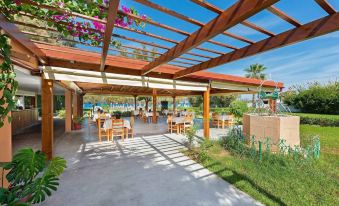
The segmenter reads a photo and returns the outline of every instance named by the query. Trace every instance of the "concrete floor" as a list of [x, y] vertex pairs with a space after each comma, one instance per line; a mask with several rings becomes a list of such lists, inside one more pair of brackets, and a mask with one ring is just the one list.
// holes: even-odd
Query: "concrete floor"
[[[74, 206], [81, 205], [120, 205], [124, 206], [141, 205], [214, 205], [261, 205], [246, 194], [238, 190], [180, 152], [183, 148], [184, 136], [173, 134], [162, 134], [150, 135], [164, 129], [155, 124], [143, 125], [143, 135], [136, 135], [135, 139], [120, 140], [97, 142], [97, 132], [94, 126], [62, 135], [63, 123], [57, 120], [55, 124], [55, 129], [58, 134], [55, 139], [55, 154], [64, 157], [67, 161], [68, 167], [60, 178], [60, 185], [57, 191], [41, 205], [62, 206], [70, 205]], [[34, 145], [37, 147], [38, 135], [29, 136], [25, 133], [27, 137], [36, 137], [29, 140], [22, 141], [23, 136], [15, 136], [14, 141], [15, 148]]]

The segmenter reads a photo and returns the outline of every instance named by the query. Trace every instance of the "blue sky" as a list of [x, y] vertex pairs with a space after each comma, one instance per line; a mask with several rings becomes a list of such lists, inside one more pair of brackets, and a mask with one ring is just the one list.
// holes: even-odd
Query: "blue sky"
[[[339, 79], [339, 31], [327, 35], [257, 55], [226, 64], [209, 70], [214, 72], [244, 76], [243, 69], [254, 63], [264, 64], [267, 68], [266, 72], [271, 79], [284, 82], [287, 87], [296, 84], [305, 83], [309, 81], [317, 80], [322, 81]], [[280, 1], [274, 5], [283, 11], [303, 24], [328, 15], [312, 0], [280, 0]], [[207, 23], [218, 15], [187, 0], [149, 0], [155, 3], [202, 22]], [[121, 0], [121, 4], [135, 8], [141, 13], [149, 16], [153, 20], [190, 33], [196, 31], [199, 27], [142, 5], [132, 0]], [[293, 28], [293, 26], [267, 11], [263, 11], [247, 19], [250, 21], [276, 34]], [[241, 25], [237, 25], [227, 31], [247, 38], [254, 41], [258, 41], [267, 38], [267, 36], [256, 31]], [[146, 25], [145, 31], [179, 41], [183, 40], [186, 36], [150, 25]], [[172, 47], [174, 44], [115, 28], [114, 32], [123, 35], [135, 38], [142, 40]], [[218, 35], [212, 39], [238, 47], [242, 47], [248, 44], [222, 35]], [[236, 0], [208, 0], [208, 2], [222, 9], [225, 9], [236, 2]], [[224, 52], [232, 51], [228, 49], [207, 43], [204, 43], [200, 46]], [[339, 8], [339, 0], [327, 0], [338, 12]], [[142, 46], [137, 43], [121, 40], [122, 44], [140, 47]], [[193, 49], [194, 52], [216, 57], [217, 55], [211, 53]], [[166, 50], [158, 49], [159, 53]], [[182, 55], [186, 57], [193, 57], [188, 55]]]

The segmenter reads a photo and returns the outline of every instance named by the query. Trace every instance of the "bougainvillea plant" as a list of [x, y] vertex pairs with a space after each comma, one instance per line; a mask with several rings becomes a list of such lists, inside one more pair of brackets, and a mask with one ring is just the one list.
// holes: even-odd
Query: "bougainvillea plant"
[[13, 67], [10, 57], [11, 48], [9, 44], [8, 43], [8, 38], [5, 34], [0, 34], [0, 54], [2, 57], [2, 61], [0, 65], [1, 70], [0, 73], [0, 92], [1, 90], [0, 97], [0, 128], [3, 126], [6, 119], [6, 117], [10, 123], [11, 119], [8, 115], [8, 113], [12, 110], [15, 105], [15, 101], [14, 98], [18, 85], [17, 81], [15, 79], [16, 76]]
[[[2, 12], [8, 19], [13, 20], [16, 15], [21, 15], [21, 13], [31, 14], [36, 18], [46, 20], [49, 27], [54, 27], [66, 37], [68, 36], [72, 36], [79, 39], [79, 41], [89, 43], [95, 46], [100, 45], [103, 39], [106, 25], [99, 20], [106, 20], [108, 13], [107, 15], [108, 0], [84, 1], [86, 0], [6, 0], [1, 0], [0, 5], [2, 8]], [[135, 8], [128, 8], [122, 5], [120, 10], [123, 12], [118, 13], [117, 17], [115, 20], [115, 25], [119, 27], [127, 27], [139, 30], [144, 28], [146, 24], [144, 20], [149, 18], [145, 15], [141, 15]], [[73, 16], [69, 12], [76, 12], [98, 19], [98, 21], [85, 19]], [[45, 5], [65, 10], [66, 12], [62, 13], [56, 10], [41, 9], [37, 5]], [[112, 39], [111, 44], [116, 47], [120, 46], [120, 42]], [[129, 14], [140, 17], [142, 20], [130, 17]]]

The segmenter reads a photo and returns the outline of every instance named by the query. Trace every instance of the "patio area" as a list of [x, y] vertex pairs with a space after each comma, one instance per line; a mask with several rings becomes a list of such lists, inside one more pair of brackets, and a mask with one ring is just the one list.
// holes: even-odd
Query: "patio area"
[[170, 134], [137, 136], [133, 139], [121, 140], [97, 142], [96, 131], [83, 128], [82, 130], [70, 133], [66, 133], [56, 138], [55, 147], [56, 155], [64, 157], [69, 165], [60, 179], [60, 186], [51, 198], [42, 205], [261, 205], [249, 196], [235, 188], [180, 152], [184, 148], [183, 143], [184, 139], [182, 135]]

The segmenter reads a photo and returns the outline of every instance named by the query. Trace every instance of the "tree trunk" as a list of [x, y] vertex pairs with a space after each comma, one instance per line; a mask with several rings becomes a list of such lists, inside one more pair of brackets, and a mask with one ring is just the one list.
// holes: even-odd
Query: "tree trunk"
[[148, 110], [148, 105], [149, 101], [147, 100], [145, 100], [145, 105], [146, 103], [145, 108], [146, 113]]
[[255, 94], [253, 94], [252, 97], [252, 107], [255, 108], [256, 106], [255, 98]]

